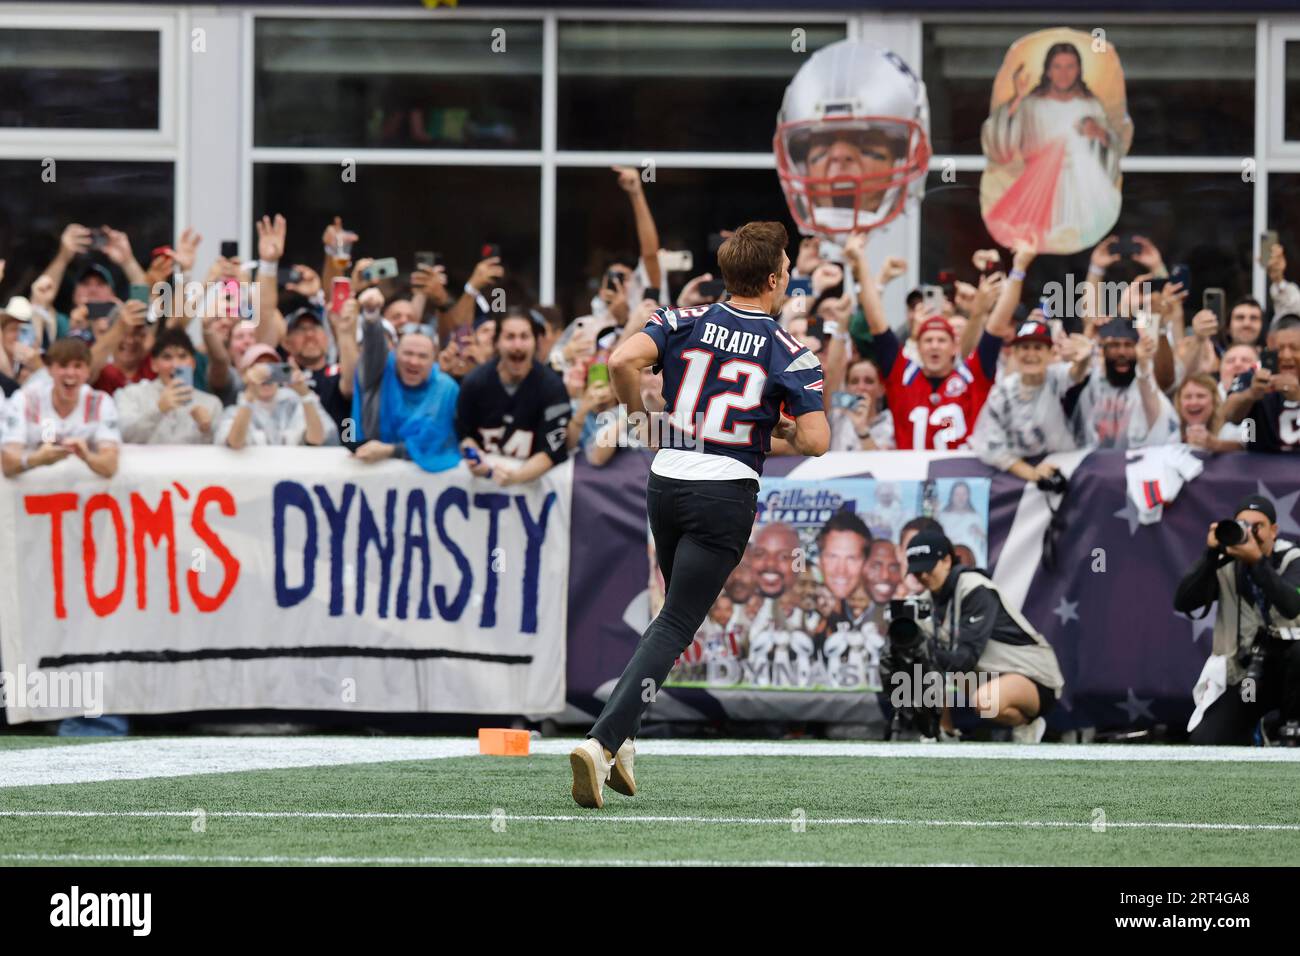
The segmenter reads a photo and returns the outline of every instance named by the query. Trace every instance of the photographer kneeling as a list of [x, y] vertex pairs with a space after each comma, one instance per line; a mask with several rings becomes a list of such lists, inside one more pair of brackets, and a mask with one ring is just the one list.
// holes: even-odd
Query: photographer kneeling
[[1221, 678], [1209, 677], [1210, 691], [1202, 695], [1188, 727], [1192, 744], [1252, 744], [1256, 723], [1271, 711], [1279, 708], [1283, 725], [1278, 736], [1288, 745], [1300, 745], [1300, 547], [1277, 537], [1276, 511], [1269, 499], [1253, 494], [1240, 503], [1233, 520], [1216, 522], [1209, 530], [1206, 552], [1178, 586], [1174, 599], [1175, 610], [1187, 614], [1218, 601], [1210, 665], [1222, 658]]
[[[890, 602], [890, 641], [882, 667], [897, 673], [920, 663], [922, 670], [941, 673], [945, 683], [972, 686], [968, 674], [974, 674], [975, 698], [953, 702], [974, 708], [981, 716], [1012, 728], [1015, 741], [1038, 742], [1043, 736], [1046, 714], [1052, 709], [1065, 683], [1055, 654], [1049, 644], [1017, 610], [1008, 606], [993, 581], [978, 569], [954, 564], [952, 543], [941, 533], [929, 531], [915, 535], [907, 548], [908, 570], [926, 587], [930, 596]], [[949, 714], [944, 713], [944, 729], [950, 729]]]

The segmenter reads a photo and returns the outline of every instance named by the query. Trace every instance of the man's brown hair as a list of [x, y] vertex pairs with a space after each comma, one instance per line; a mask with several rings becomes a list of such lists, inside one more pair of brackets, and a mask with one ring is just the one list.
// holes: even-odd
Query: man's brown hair
[[721, 244], [717, 257], [726, 289], [733, 295], [758, 296], [767, 290], [767, 278], [771, 275], [781, 275], [782, 257], [788, 244], [788, 236], [785, 226], [778, 221], [746, 223]]
[[91, 348], [83, 339], [71, 337], [57, 339], [47, 350], [44, 357], [44, 362], [47, 366], [60, 365], [65, 366], [79, 361], [91, 365]]

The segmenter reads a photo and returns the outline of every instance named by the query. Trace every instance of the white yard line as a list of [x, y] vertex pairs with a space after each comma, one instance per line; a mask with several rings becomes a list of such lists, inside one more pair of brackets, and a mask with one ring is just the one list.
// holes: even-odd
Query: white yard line
[[0, 818], [150, 818], [263, 819], [413, 821], [483, 822], [500, 821], [556, 823], [650, 823], [722, 826], [789, 826], [793, 823], [824, 826], [898, 827], [903, 826], [938, 827], [1037, 829], [1079, 829], [1097, 826], [1103, 829], [1150, 829], [1228, 831], [1300, 831], [1300, 823], [1235, 823], [1167, 821], [1106, 821], [1104, 825], [1082, 820], [970, 820], [869, 817], [727, 817], [688, 815], [627, 815], [607, 813], [565, 814], [503, 814], [481, 813], [358, 811], [144, 810], [0, 810]]
[[[429, 865], [514, 866], [602, 866], [743, 867], [852, 867], [868, 866], [889, 867], [969, 867], [992, 865], [965, 862], [913, 863], [857, 861], [716, 860], [586, 859], [531, 857], [387, 856], [245, 856], [158, 854], [41, 854], [1, 853], [0, 862], [47, 863], [67, 862], [78, 863], [292, 864], [307, 865]], [[997, 867], [1022, 865], [997, 863]]]
[[[0, 787], [171, 777], [256, 770], [440, 759], [475, 755], [478, 748], [474, 738], [400, 738], [302, 736], [298, 737], [224, 737], [134, 738], [89, 744], [0, 750]], [[951, 745], [876, 742], [639, 740], [638, 753], [644, 756], [762, 757], [777, 756], [870, 758], [991, 759], [1095, 761], [1300, 762], [1300, 748], [1199, 747], [1159, 745], [1035, 745], [968, 743]], [[566, 754], [577, 743], [575, 738], [532, 740], [532, 754], [546, 758]], [[557, 764], [557, 774], [569, 772]]]

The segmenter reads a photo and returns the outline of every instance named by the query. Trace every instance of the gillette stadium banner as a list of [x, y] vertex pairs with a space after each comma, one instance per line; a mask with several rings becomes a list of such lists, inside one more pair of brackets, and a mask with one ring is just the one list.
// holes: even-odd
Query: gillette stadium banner
[[0, 484], [0, 662], [6, 675], [6, 716], [11, 723], [71, 713], [39, 691], [75, 685], [75, 676], [94, 675], [103, 713], [133, 714], [257, 708], [375, 712], [548, 713], [563, 708], [566, 614], [563, 580], [568, 576], [572, 464], [555, 468], [536, 484], [504, 490], [461, 469], [429, 475], [408, 462], [358, 463], [342, 449], [260, 448], [248, 455], [220, 448], [126, 447], [117, 477], [105, 482], [71, 459]]
[[[1093, 727], [1104, 730], [1165, 724], [1182, 730], [1193, 708], [1191, 691], [1211, 650], [1213, 613], [1195, 622], [1172, 610], [1175, 585], [1202, 553], [1209, 523], [1227, 516], [1246, 493], [1263, 493], [1277, 505], [1280, 537], [1300, 541], [1300, 486], [1292, 457], [1240, 453], [1201, 457], [1205, 469], [1164, 506], [1160, 520], [1144, 524], [1126, 489], [1130, 463], [1124, 452], [1077, 452], [1049, 457], [1071, 476], [1053, 568], [1044, 561], [1044, 537], [1052, 518], [1047, 496], [961, 452], [830, 453], [819, 459], [768, 459], [747, 569], [737, 573], [653, 705], [647, 719], [842, 722], [880, 726], [884, 718], [868, 671], [883, 640], [880, 605], [901, 570], [884, 563], [911, 513], [932, 514], [958, 546], [964, 543], [1056, 650], [1066, 682], [1060, 706], [1047, 718], [1052, 728]], [[606, 470], [579, 469], [575, 486], [573, 527], [601, 530], [575, 536], [570, 584], [568, 679], [569, 718], [577, 724], [599, 712], [654, 610], [655, 582], [650, 572], [643, 498], [650, 454], [621, 450]], [[829, 509], [848, 505], [862, 518], [875, 542], [861, 573], [866, 596], [843, 584], [851, 618], [832, 654], [826, 651], [840, 626], [823, 627], [820, 637], [804, 623], [829, 609], [818, 609], [819, 591], [836, 587], [814, 542]], [[756, 575], [780, 573], [768, 550], [806, 555], [808, 574], [791, 568], [784, 580], [754, 581]], [[763, 588], [776, 599], [754, 601], [748, 621], [738, 607]]]

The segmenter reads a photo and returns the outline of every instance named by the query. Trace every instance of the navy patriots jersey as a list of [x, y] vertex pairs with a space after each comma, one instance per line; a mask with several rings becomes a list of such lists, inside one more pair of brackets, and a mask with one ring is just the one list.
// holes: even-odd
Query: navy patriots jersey
[[663, 371], [663, 395], [672, 432], [663, 443], [664, 447], [688, 448], [708, 454], [728, 456], [762, 474], [763, 461], [771, 447], [771, 431], [779, 422], [782, 406], [791, 417], [824, 410], [822, 369], [816, 355], [783, 330], [773, 318], [761, 312], [722, 303], [694, 307], [658, 310], [650, 317], [643, 331], [653, 339], [660, 355], [654, 369]]

